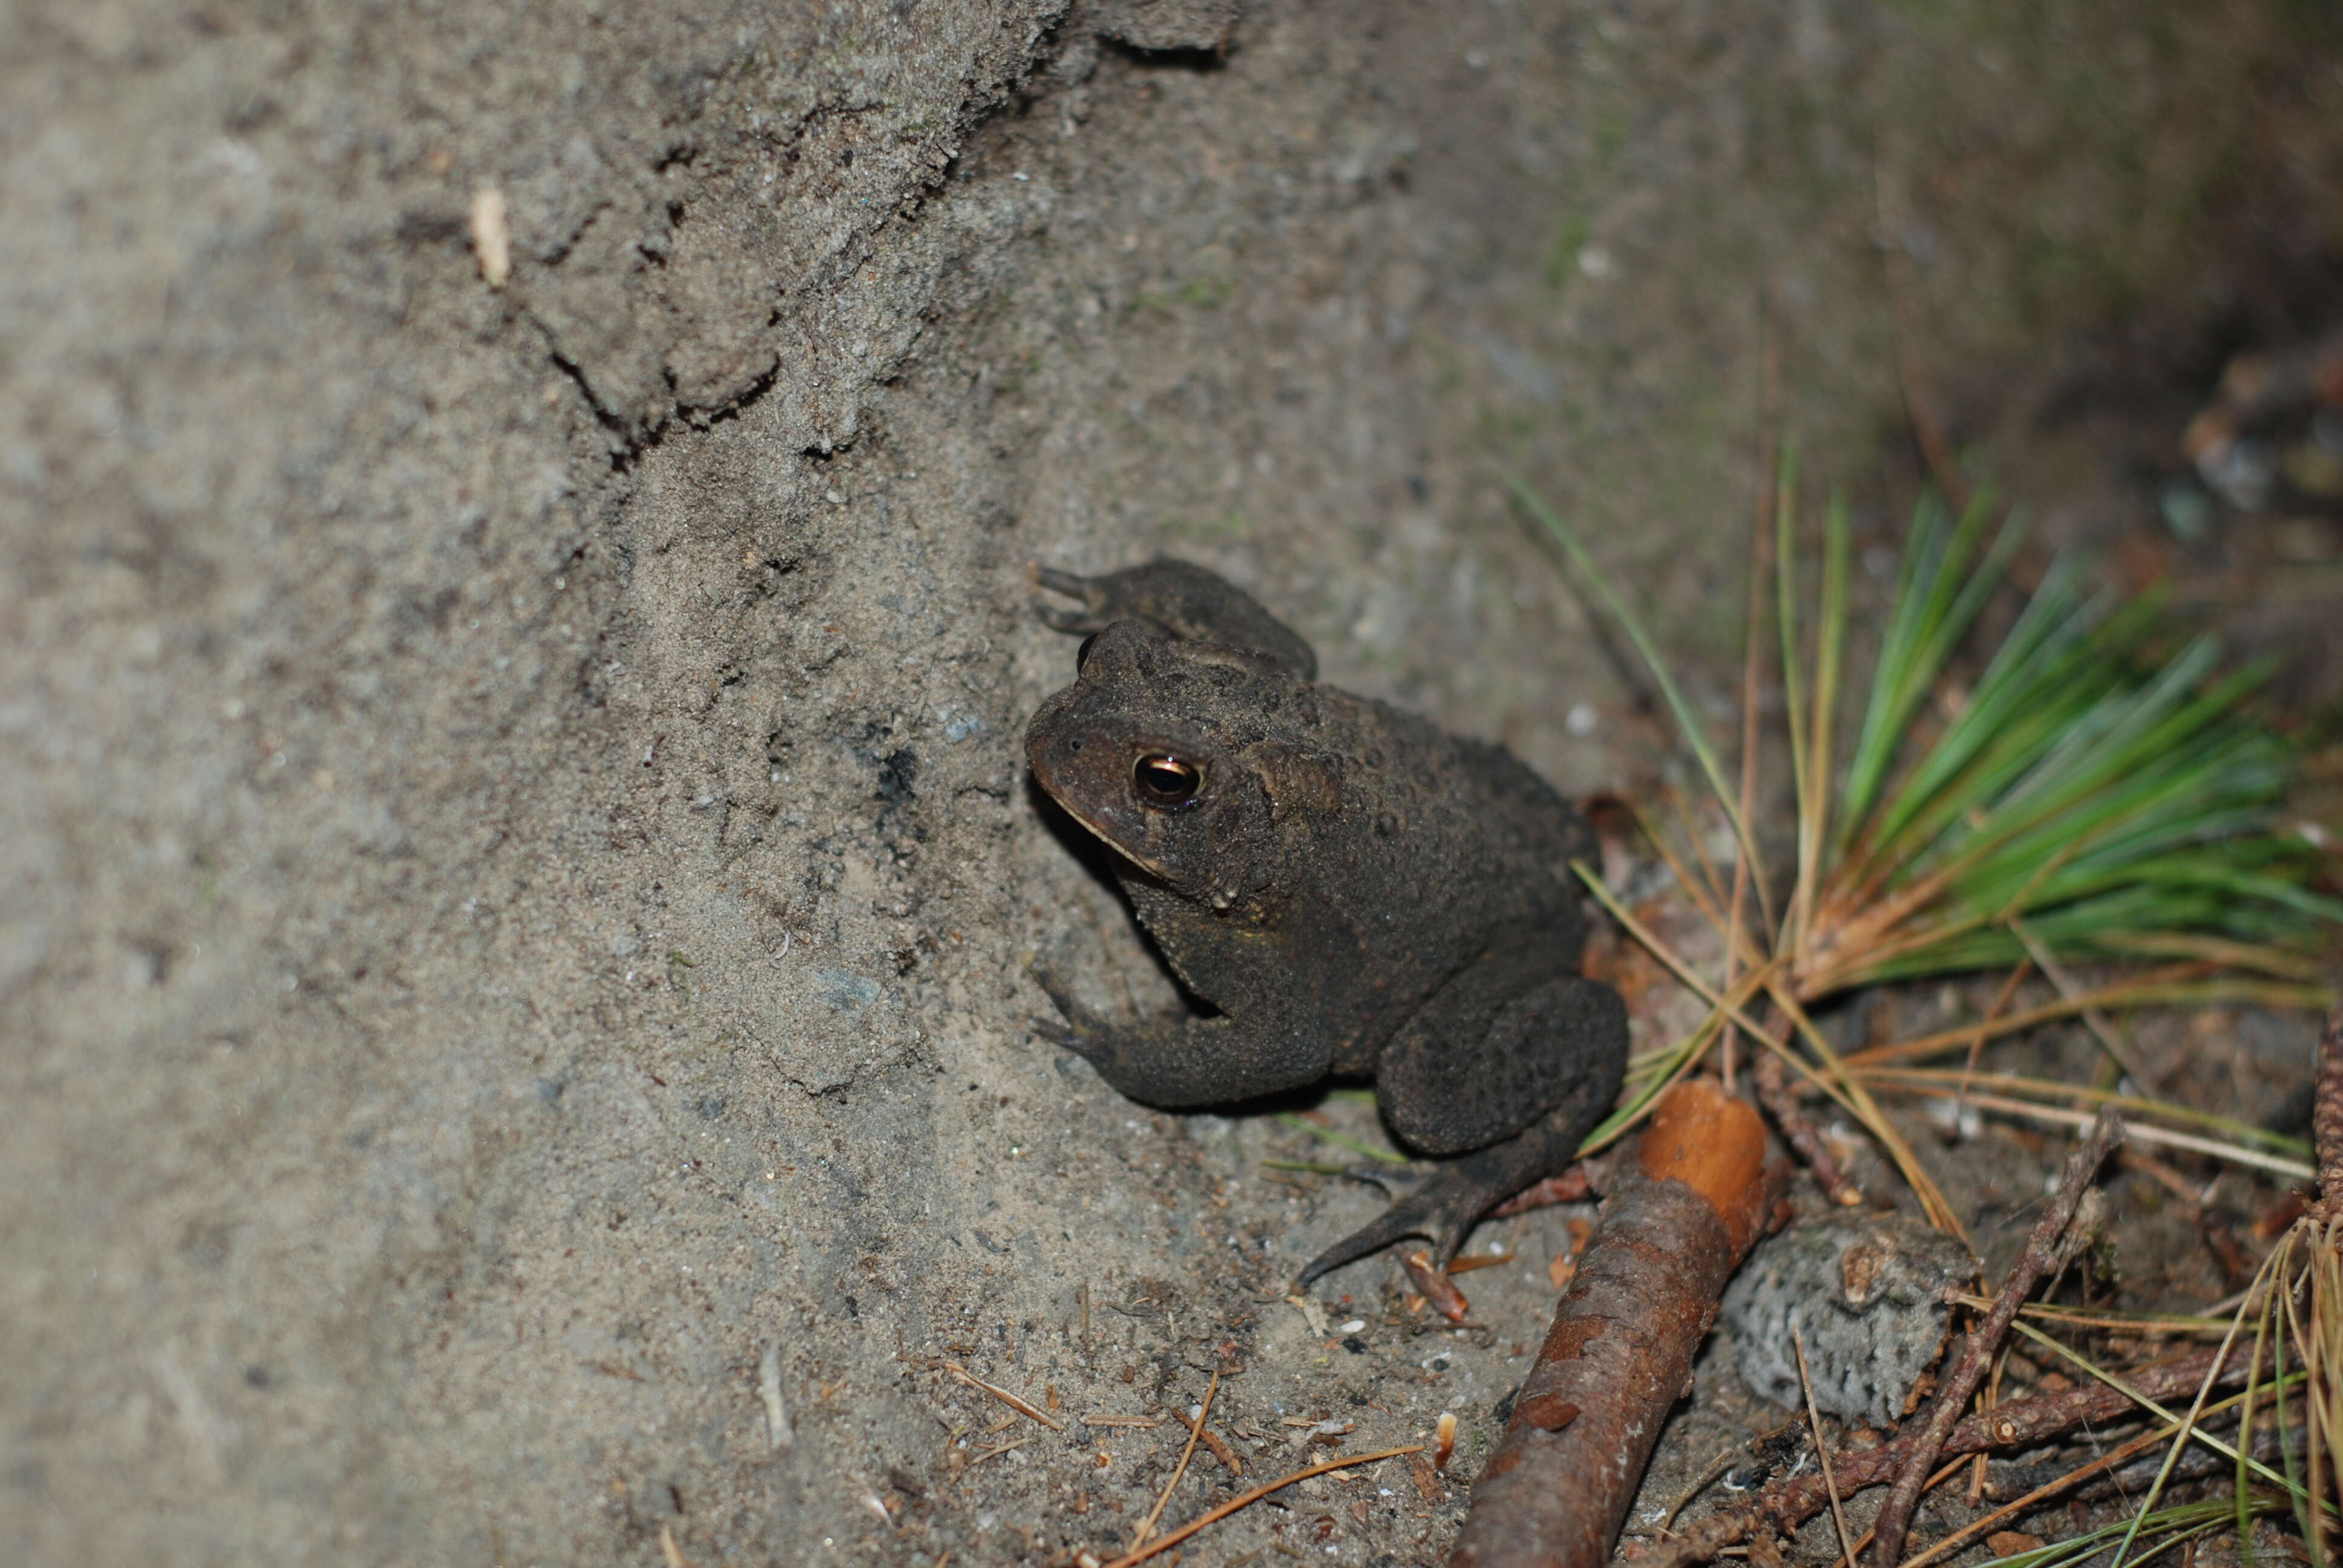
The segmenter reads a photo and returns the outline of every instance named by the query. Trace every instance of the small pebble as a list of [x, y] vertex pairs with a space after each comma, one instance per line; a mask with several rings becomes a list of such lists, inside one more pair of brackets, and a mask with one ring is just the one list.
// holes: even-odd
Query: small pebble
[[1354, 1334], [1363, 1330], [1366, 1325], [1364, 1320], [1355, 1318], [1340, 1324], [1340, 1332], [1345, 1334]]

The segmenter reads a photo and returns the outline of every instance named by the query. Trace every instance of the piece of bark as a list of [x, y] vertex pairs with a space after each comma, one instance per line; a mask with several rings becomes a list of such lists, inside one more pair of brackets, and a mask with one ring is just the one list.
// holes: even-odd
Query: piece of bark
[[1901, 1559], [1904, 1540], [1926, 1483], [1935, 1468], [1945, 1440], [1977, 1387], [2026, 1299], [2057, 1263], [2059, 1243], [2101, 1164], [2125, 1137], [2121, 1117], [2111, 1108], [2102, 1108], [2085, 1143], [2066, 1162], [2058, 1189], [2043, 1212], [1983, 1326], [1965, 1339], [1960, 1355], [1941, 1382], [1894, 1486], [1875, 1522], [1871, 1568], [1893, 1568]]
[[[1945, 1438], [1939, 1452], [1950, 1456], [2033, 1447], [2084, 1425], [2105, 1423], [2138, 1412], [2131, 1397], [2104, 1383], [2093, 1382], [2054, 1392], [2007, 1402], [1961, 1419]], [[1699, 1520], [1637, 1563], [1637, 1568], [1693, 1568], [1757, 1533], [1790, 1533], [1828, 1506], [1828, 1493], [1818, 1473], [1771, 1483], [1746, 1504]], [[1916, 1435], [1898, 1438], [1873, 1450], [1834, 1453], [1831, 1477], [1842, 1499], [1855, 1492], [1886, 1483], [1901, 1472], [1916, 1448]], [[2129, 1387], [2148, 1399], [2164, 1402], [2194, 1396], [2214, 1367], [2218, 1350], [2210, 1347], [2169, 1362], [2121, 1372]], [[2243, 1382], [2253, 1358], [2251, 1343], [2232, 1344], [2213, 1383], [2217, 1388]]]
[[1401, 1266], [1418, 1292], [1451, 1322], [1461, 1323], [1466, 1320], [1470, 1308], [1469, 1301], [1448, 1275], [1433, 1264], [1428, 1251], [1417, 1250], [1401, 1255]]
[[1767, 1161], [1764, 1125], [1753, 1108], [1696, 1078], [1664, 1096], [1632, 1161], [1610, 1186], [1597, 1232], [1588, 1244], [1537, 1358], [1515, 1397], [1512, 1422], [1473, 1490], [1473, 1508], [1449, 1561], [1453, 1568], [1586, 1568], [1606, 1563], [1669, 1409], [1689, 1385], [1693, 1357], [1711, 1324], [1723, 1285], [1766, 1225], [1783, 1169]]

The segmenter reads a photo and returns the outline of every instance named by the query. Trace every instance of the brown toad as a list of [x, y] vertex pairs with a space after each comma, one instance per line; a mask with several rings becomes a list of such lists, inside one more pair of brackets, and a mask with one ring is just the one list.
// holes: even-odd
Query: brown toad
[[1052, 627], [1085, 634], [1076, 683], [1047, 699], [1029, 724], [1026, 753], [1038, 783], [1076, 820], [1116, 851], [1115, 870], [1142, 924], [1188, 990], [1219, 1011], [1119, 1023], [1099, 1017], [1041, 976], [1066, 1021], [1039, 1031], [1086, 1057], [1112, 1086], [1137, 1101], [1168, 1109], [1228, 1103], [1341, 1076], [1373, 1078], [1385, 1121], [1406, 1145], [1426, 1155], [1458, 1156], [1423, 1186], [1309, 1264], [1303, 1282], [1408, 1235], [1427, 1236], [1444, 1264], [1483, 1211], [1564, 1167], [1619, 1091], [1629, 1036], [1617, 993], [1576, 973], [1584, 925], [1570, 861], [1594, 854], [1592, 830], [1553, 789], [1500, 747], [1447, 735], [1424, 719], [1318, 683], [1310, 647], [1234, 586], [1191, 563], [1164, 559], [1093, 578], [1039, 569], [1041, 585], [1079, 600], [1080, 610], [1044, 609]]

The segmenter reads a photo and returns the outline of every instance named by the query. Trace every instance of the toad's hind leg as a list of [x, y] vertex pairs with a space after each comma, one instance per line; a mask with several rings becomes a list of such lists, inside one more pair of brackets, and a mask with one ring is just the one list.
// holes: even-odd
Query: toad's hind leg
[[1096, 633], [1117, 620], [1141, 620], [1178, 640], [1222, 643], [1255, 651], [1304, 680], [1315, 679], [1316, 659], [1309, 645], [1252, 597], [1210, 570], [1173, 558], [1161, 558], [1107, 574], [1087, 577], [1038, 565], [1031, 569], [1036, 585], [1076, 600], [1080, 608], [1040, 606], [1041, 618], [1056, 629], [1071, 633]]
[[[1412, 1235], [1428, 1239], [1434, 1264], [1444, 1266], [1456, 1254], [1480, 1215], [1523, 1188], [1568, 1168], [1585, 1135], [1613, 1106], [1623, 1079], [1628, 1042], [1624, 1005], [1611, 987], [1568, 976], [1534, 989], [1503, 1009], [1471, 1046], [1443, 1045], [1420, 1026], [1395, 1041], [1379, 1080], [1386, 1116], [1400, 1135], [1419, 1148], [1443, 1152], [1493, 1136], [1496, 1140], [1444, 1165], [1424, 1185], [1394, 1203], [1381, 1218], [1319, 1254], [1300, 1275], [1301, 1284]], [[1520, 1128], [1525, 1106], [1534, 1120]]]

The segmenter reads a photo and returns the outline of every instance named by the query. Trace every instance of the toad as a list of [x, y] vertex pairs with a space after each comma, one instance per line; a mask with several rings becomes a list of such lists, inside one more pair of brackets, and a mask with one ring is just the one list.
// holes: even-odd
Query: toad
[[1045, 700], [1026, 730], [1033, 777], [1057, 805], [1113, 850], [1113, 869], [1142, 926], [1189, 992], [1215, 1010], [1117, 1022], [1081, 1006], [1053, 976], [1036, 974], [1062, 1016], [1035, 1031], [1082, 1056], [1123, 1095], [1166, 1110], [1226, 1104], [1342, 1077], [1373, 1079], [1387, 1125], [1408, 1149], [1445, 1160], [1425, 1183], [1308, 1264], [1302, 1282], [1413, 1235], [1428, 1239], [1443, 1266], [1489, 1207], [1566, 1166], [1619, 1091], [1629, 1042], [1624, 1007], [1615, 990], [1577, 974], [1585, 921], [1571, 861], [1595, 854], [1592, 829], [1546, 783], [1499, 746], [1450, 735], [1421, 718], [1317, 682], [1313, 651], [1256, 601], [1211, 571], [1172, 558], [1092, 578], [1037, 568], [1038, 584], [1075, 602], [1041, 609], [1052, 628], [1082, 635], [1076, 682]]

